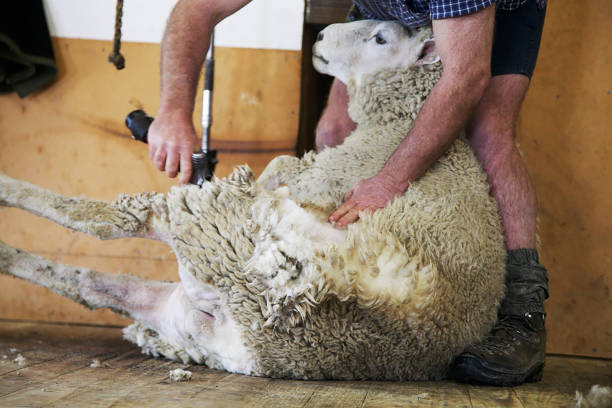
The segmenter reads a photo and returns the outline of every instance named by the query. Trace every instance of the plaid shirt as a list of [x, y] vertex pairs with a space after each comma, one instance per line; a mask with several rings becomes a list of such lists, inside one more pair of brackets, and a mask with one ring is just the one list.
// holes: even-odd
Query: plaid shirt
[[[497, 0], [352, 0], [364, 17], [371, 19], [396, 20], [406, 26], [415, 27], [426, 25], [432, 20], [456, 17], [473, 13], [493, 4]], [[515, 10], [527, 0], [498, 0], [497, 8], [503, 10]], [[547, 0], [536, 0], [540, 8], [544, 7]]]

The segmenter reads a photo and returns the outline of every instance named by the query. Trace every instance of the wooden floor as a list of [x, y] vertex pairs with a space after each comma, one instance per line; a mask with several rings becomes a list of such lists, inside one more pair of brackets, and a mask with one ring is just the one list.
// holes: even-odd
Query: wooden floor
[[[212, 370], [199, 366], [187, 366], [162, 359], [152, 359], [141, 354], [138, 348], [122, 340], [120, 329], [100, 327], [0, 321], [0, 407], [7, 407], [163, 407], [399, 407], [570, 407], [576, 390], [587, 391], [593, 384], [612, 385], [612, 361], [554, 356], [548, 356], [543, 382], [510, 388], [471, 386], [450, 382], [401, 383], [379, 382], [290, 381], [251, 377]], [[169, 371], [176, 368], [187, 368], [194, 374], [191, 382], [171, 383], [167, 377]], [[22, 367], [13, 361], [19, 353], [27, 360]], [[100, 359], [103, 367], [93, 369], [90, 365], [93, 359]]]

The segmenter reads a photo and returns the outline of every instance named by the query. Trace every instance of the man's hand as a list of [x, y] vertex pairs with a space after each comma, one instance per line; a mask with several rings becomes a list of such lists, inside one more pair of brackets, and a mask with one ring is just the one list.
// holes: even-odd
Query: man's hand
[[190, 115], [182, 113], [159, 113], [153, 122], [149, 130], [148, 136], [149, 156], [158, 170], [165, 171], [170, 178], [175, 178], [180, 168], [179, 184], [183, 184], [189, 182], [191, 176], [192, 170], [191, 156], [196, 146], [197, 139]]
[[335, 222], [335, 228], [342, 228], [355, 221], [359, 218], [359, 211], [365, 211], [372, 212], [385, 207], [397, 196], [401, 195], [404, 191], [396, 186], [389, 180], [379, 175], [359, 182], [344, 196], [344, 203], [333, 213], [329, 216], [329, 222]]

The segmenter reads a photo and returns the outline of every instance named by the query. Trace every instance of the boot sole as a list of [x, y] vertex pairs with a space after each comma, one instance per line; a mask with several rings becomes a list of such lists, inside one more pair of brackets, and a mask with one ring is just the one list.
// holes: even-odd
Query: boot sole
[[515, 386], [520, 384], [537, 382], [541, 381], [543, 374], [544, 362], [538, 363], [524, 373], [503, 373], [482, 365], [477, 359], [467, 359], [457, 362], [452, 371], [453, 378], [457, 381], [467, 383], [500, 386]]

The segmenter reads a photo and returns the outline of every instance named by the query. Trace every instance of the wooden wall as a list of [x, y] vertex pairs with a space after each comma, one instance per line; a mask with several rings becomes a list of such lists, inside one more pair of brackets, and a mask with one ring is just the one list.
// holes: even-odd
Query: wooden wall
[[[127, 69], [118, 72], [106, 60], [112, 43], [103, 41], [54, 38], [53, 43], [60, 72], [58, 81], [46, 90], [23, 100], [14, 95], [0, 95], [0, 170], [16, 178], [24, 179], [65, 195], [79, 195], [113, 201], [118, 194], [145, 191], [166, 192], [175, 182], [156, 170], [150, 162], [146, 145], [131, 140], [123, 122], [125, 115], [133, 109], [143, 108], [153, 115], [157, 110], [159, 99], [159, 44], [124, 43], [122, 50], [127, 59]], [[216, 174], [223, 177], [236, 165], [248, 162], [257, 174], [277, 154], [294, 154], [298, 125], [301, 52], [217, 47], [212, 137], [214, 147], [220, 150]], [[0, 240], [59, 262], [86, 266], [107, 272], [133, 273], [147, 278], [177, 280], [177, 268], [174, 256], [167, 245], [142, 239], [130, 239], [102, 242], [84, 235], [72, 233], [50, 222], [15, 209], [0, 210]], [[0, 318], [82, 322], [105, 324], [125, 324], [125, 320], [108, 311], [91, 312], [32, 284], [0, 275]], [[193, 118], [199, 130], [201, 101], [199, 97]]]
[[550, 352], [612, 357], [612, 272], [612, 164], [610, 160], [612, 129], [612, 30], [610, 23], [612, 4], [609, 0], [567, 0], [562, 2], [549, 1], [539, 61], [520, 119], [518, 138], [537, 188], [540, 205], [539, 228], [542, 245], [540, 254], [550, 276], [550, 298], [547, 303], [548, 314], [548, 348]]
[[[548, 301], [548, 352], [612, 357], [612, 301], [610, 297], [612, 257], [612, 165], [609, 160], [612, 117], [612, 52], [610, 48], [612, 4], [609, 0], [568, 0], [562, 3], [550, 1], [539, 62], [519, 121], [518, 139], [536, 184], [540, 202], [541, 257], [550, 274], [551, 297]], [[158, 102], [157, 74], [158, 50], [157, 45], [125, 43], [128, 67], [124, 72], [116, 72], [105, 60], [110, 46], [107, 42], [55, 39], [54, 43], [61, 69], [60, 81], [44, 92], [22, 101], [15, 96], [0, 96], [0, 169], [15, 177], [22, 178], [62, 193], [111, 200], [119, 193], [146, 190], [165, 191], [173, 184], [150, 165], [145, 147], [128, 139], [122, 123], [125, 113], [140, 106], [154, 113]], [[219, 175], [227, 172], [232, 164], [248, 161], [257, 170], [277, 153], [270, 150], [290, 151], [296, 138], [299, 89], [300, 52], [218, 49], [218, 79], [216, 83], [213, 140], [226, 140], [218, 146], [234, 151], [220, 155]], [[176, 279], [175, 259], [166, 246], [142, 239], [100, 243], [81, 234], [75, 234], [17, 210], [8, 209], [0, 212], [0, 239], [58, 261], [93, 267], [103, 271], [132, 273], [160, 279]], [[91, 312], [31, 285], [1, 276], [0, 318], [107, 323], [125, 323], [110, 312]], [[240, 152], [245, 146], [266, 151], [255, 154]]]

